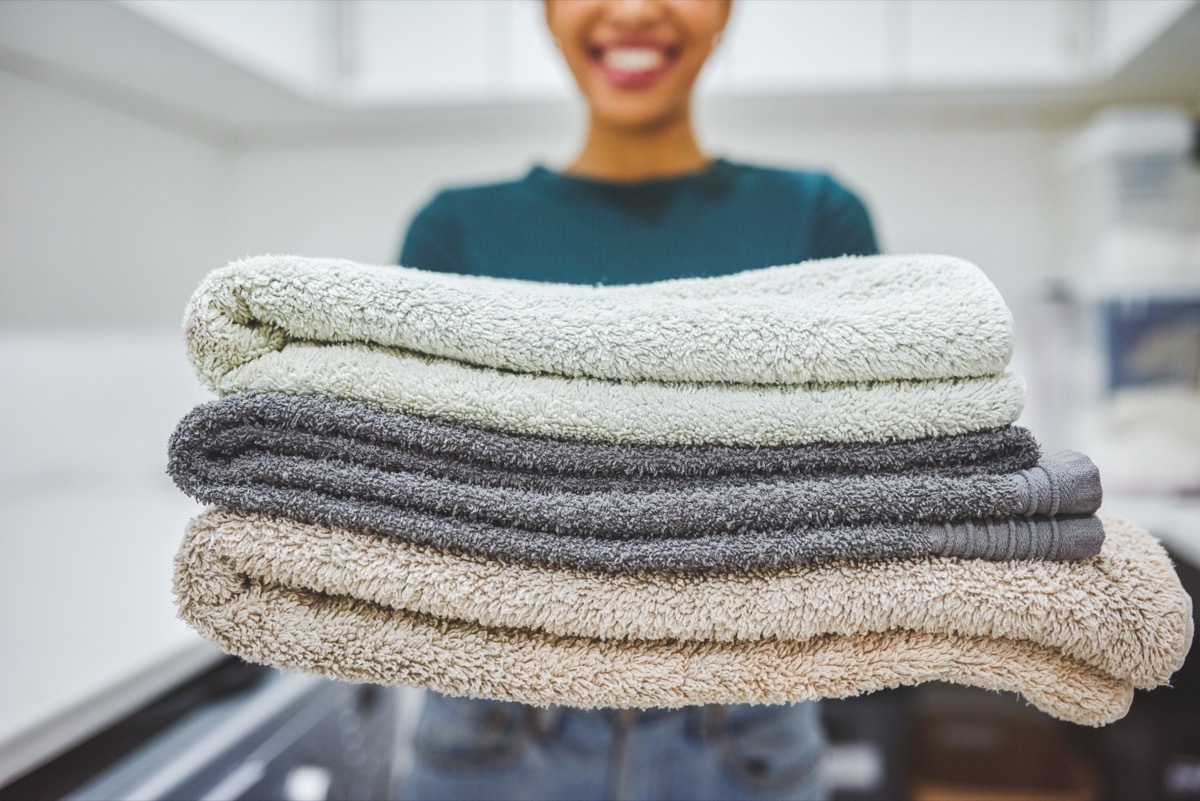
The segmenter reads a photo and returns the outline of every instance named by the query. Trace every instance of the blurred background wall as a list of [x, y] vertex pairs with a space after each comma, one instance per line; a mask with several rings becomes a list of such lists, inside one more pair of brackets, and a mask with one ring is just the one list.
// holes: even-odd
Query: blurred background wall
[[[40, 83], [23, 74], [0, 73], [0, 96], [7, 110], [0, 138], [4, 182], [0, 323], [6, 330], [55, 327], [170, 327], [176, 324], [188, 295], [205, 272], [242, 254], [269, 252], [336, 255], [373, 263], [394, 262], [406, 221], [438, 189], [446, 185], [515, 177], [535, 163], [562, 165], [570, 157], [582, 130], [581, 113], [567, 106], [413, 111], [414, 119], [366, 126], [367, 130], [234, 144], [150, 121], [68, 87]], [[938, 251], [976, 260], [1008, 294], [1020, 294], [1030, 278], [1052, 271], [1056, 245], [1054, 154], [1073, 124], [1035, 110], [902, 113], [897, 121], [889, 107], [852, 114], [843, 109], [793, 107], [783, 100], [702, 103], [699, 113], [709, 149], [729, 157], [799, 168], [830, 169], [862, 194], [871, 207], [885, 248], [893, 252]]]
[[[0, 326], [170, 326], [202, 272], [241, 254], [270, 250], [334, 254], [376, 263], [394, 259], [404, 222], [438, 186], [514, 176], [535, 162], [562, 165], [576, 146], [583, 119], [540, 21], [537, 0], [451, 0], [447, 2], [68, 2], [6, 4], [0, 47], [5, 194]], [[1059, 256], [1055, 155], [1063, 140], [1108, 101], [1195, 103], [1187, 78], [1162, 69], [1104, 88], [1148, 43], [1189, 16], [1190, 0], [1138, 0], [939, 3], [935, 0], [838, 3], [749, 0], [736, 7], [730, 33], [707, 75], [698, 110], [709, 149], [731, 157], [834, 170], [867, 197], [889, 251], [942, 250], [974, 259], [1010, 294], [1019, 295], [1031, 276], [1052, 272]]]

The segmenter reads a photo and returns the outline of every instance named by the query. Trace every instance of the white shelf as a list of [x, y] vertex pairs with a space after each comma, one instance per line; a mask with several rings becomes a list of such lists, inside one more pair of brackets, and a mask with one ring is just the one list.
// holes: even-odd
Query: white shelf
[[1047, 295], [1055, 299], [1078, 304], [1090, 304], [1114, 302], [1143, 302], [1157, 300], [1183, 300], [1200, 301], [1200, 265], [1197, 265], [1195, 278], [1191, 280], [1112, 280], [1094, 279], [1082, 280], [1064, 279], [1050, 283]]

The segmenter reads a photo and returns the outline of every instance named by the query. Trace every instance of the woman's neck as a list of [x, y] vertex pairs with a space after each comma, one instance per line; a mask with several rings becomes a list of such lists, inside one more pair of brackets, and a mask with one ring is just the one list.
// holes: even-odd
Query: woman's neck
[[584, 146], [580, 154], [564, 172], [568, 174], [614, 181], [633, 181], [674, 176], [703, 170], [711, 161], [700, 149], [694, 135], [689, 115], [685, 113], [677, 119], [652, 128], [637, 128], [623, 127], [592, 118]]

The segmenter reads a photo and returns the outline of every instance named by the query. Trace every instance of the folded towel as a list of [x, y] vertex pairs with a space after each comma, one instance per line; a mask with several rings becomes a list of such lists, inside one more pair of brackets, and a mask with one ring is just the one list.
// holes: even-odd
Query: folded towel
[[1192, 637], [1191, 603], [1157, 541], [1132, 524], [1106, 516], [1104, 552], [1096, 558], [1074, 563], [966, 561], [930, 558], [871, 564], [842, 564], [767, 574], [690, 575], [645, 573], [617, 576], [519, 566], [469, 558], [335, 528], [304, 526], [289, 520], [213, 510], [191, 523], [176, 560], [175, 590], [182, 619], [226, 650], [248, 659], [352, 680], [425, 686], [453, 694], [585, 707], [669, 707], [709, 703], [776, 703], [850, 695], [935, 680], [1020, 692], [1035, 706], [1065, 720], [1098, 726], [1124, 716], [1134, 688], [1164, 684], [1186, 656]]
[[1025, 383], [1010, 372], [987, 378], [820, 386], [745, 386], [721, 384], [664, 384], [649, 382], [619, 382], [518, 374], [362, 345], [296, 343], [265, 354], [220, 376], [212, 386], [221, 394], [268, 392], [335, 397], [481, 428], [572, 440], [668, 445], [707, 444], [766, 446], [820, 442], [874, 442], [959, 434], [1007, 426], [1018, 418], [1024, 403]]
[[565, 567], [607, 572], [651, 570], [697, 571], [778, 569], [850, 559], [867, 560], [898, 559], [929, 555], [997, 560], [1075, 560], [1098, 554], [1104, 539], [1103, 527], [1094, 515], [928, 523], [880, 523], [856, 526], [829, 526], [746, 533], [705, 532], [686, 537], [625, 538], [569, 536], [523, 528], [463, 520], [370, 499], [323, 496], [272, 486], [242, 487], [223, 486], [208, 489], [198, 498], [242, 511], [282, 515], [306, 523], [338, 525], [459, 552], [523, 564]]
[[[1012, 473], [957, 476], [892, 474], [825, 477], [777, 476], [738, 482], [728, 478], [699, 485], [692, 479], [647, 487], [647, 480], [626, 477], [602, 482], [584, 478], [571, 488], [562, 488], [559, 476], [522, 475], [528, 487], [491, 486], [494, 471], [463, 470], [453, 479], [416, 472], [394, 462], [411, 451], [402, 445], [385, 448], [348, 437], [288, 429], [293, 438], [280, 443], [277, 428], [255, 427], [255, 442], [230, 450], [210, 414], [219, 404], [199, 407], [184, 419], [171, 441], [169, 471], [180, 488], [202, 501], [264, 512], [297, 514], [306, 520], [331, 520], [354, 526], [354, 519], [339, 519], [365, 501], [396, 509], [400, 521], [411, 510], [454, 521], [475, 522], [574, 537], [627, 538], [685, 538], [724, 533], [765, 532], [768, 537], [796, 528], [882, 523], [952, 522], [977, 518], [1093, 513], [1101, 503], [1097, 468], [1082, 454], [1067, 452], [1047, 458], [1033, 468]], [[351, 423], [356, 410], [342, 407]], [[378, 413], [358, 407], [364, 417]], [[386, 532], [404, 536], [397, 527]], [[287, 451], [294, 444], [301, 453]]]
[[954, 476], [984, 473], [1013, 473], [1036, 465], [1041, 451], [1029, 430], [1012, 426], [959, 435], [887, 442], [818, 442], [801, 445], [765, 447], [708, 445], [664, 446], [572, 441], [480, 429], [331, 398], [252, 392], [199, 405], [181, 422], [171, 451], [176, 458], [198, 462], [182, 469], [200, 471], [202, 452], [217, 460], [260, 451], [275, 454], [337, 459], [382, 469], [405, 471], [483, 485], [583, 491], [629, 485], [632, 478], [643, 489], [689, 485], [707, 481], [757, 480], [775, 476], [855, 476], [865, 474], [928, 474]]
[[205, 380], [219, 388], [230, 371], [297, 343], [362, 343], [515, 372], [627, 381], [769, 384], [842, 383], [991, 376], [1004, 369], [1012, 350], [1012, 318], [997, 290], [977, 267], [953, 257], [916, 255], [829, 259], [726, 276], [611, 287], [550, 284], [361, 265], [346, 261], [267, 256], [240, 261], [210, 274], [193, 296], [185, 322], [192, 359]]

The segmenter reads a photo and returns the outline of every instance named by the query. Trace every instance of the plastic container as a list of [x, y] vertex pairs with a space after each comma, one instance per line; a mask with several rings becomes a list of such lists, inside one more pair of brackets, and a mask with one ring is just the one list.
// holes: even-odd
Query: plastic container
[[1064, 184], [1065, 264], [1073, 279], [1136, 294], [1139, 288], [1200, 284], [1200, 169], [1197, 165], [1196, 124], [1183, 109], [1169, 107], [1114, 107], [1100, 112], [1088, 126], [1064, 145], [1058, 163]]

